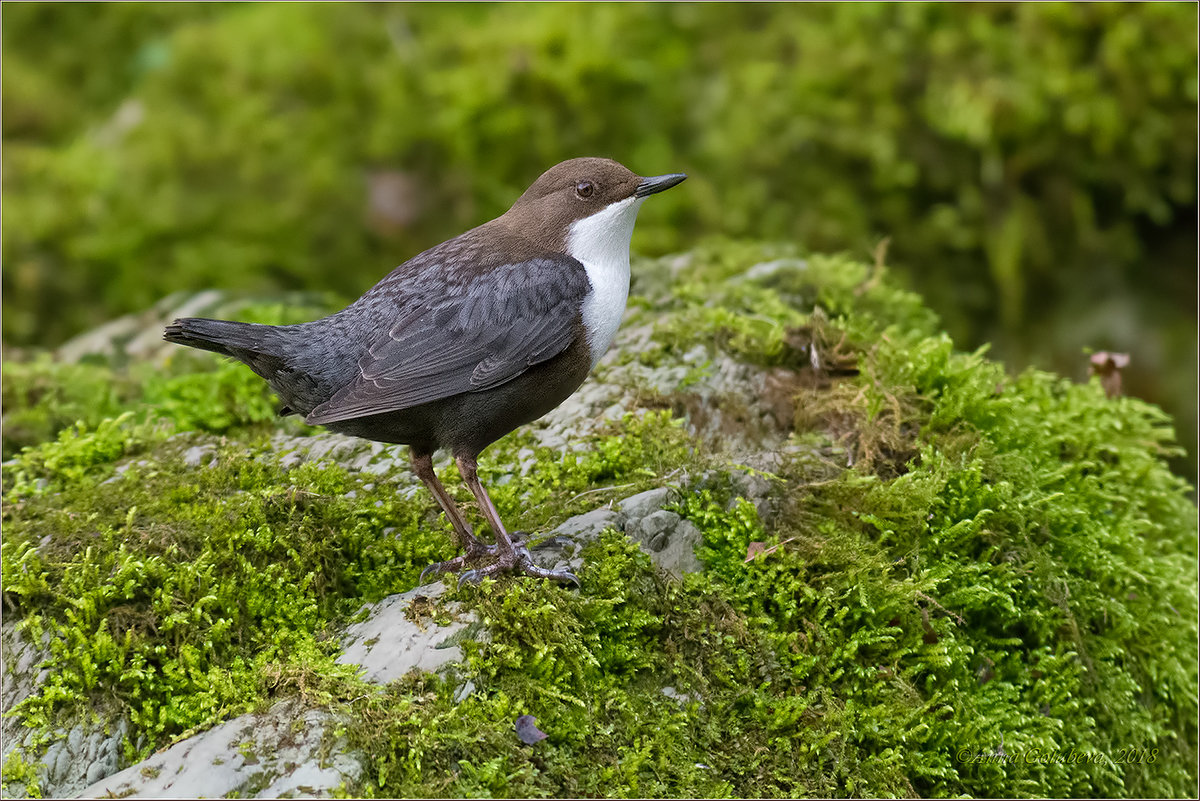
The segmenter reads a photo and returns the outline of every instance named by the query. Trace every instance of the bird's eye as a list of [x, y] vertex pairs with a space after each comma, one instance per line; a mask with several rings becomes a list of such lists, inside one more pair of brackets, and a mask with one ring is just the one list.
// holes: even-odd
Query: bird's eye
[[595, 185], [590, 181], [582, 181], [577, 183], [575, 188], [577, 196], [581, 199], [588, 199], [595, 193]]

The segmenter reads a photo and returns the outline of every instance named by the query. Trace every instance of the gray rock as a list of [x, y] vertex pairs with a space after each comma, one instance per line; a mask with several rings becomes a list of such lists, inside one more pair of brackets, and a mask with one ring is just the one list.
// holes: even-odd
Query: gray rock
[[472, 681], [468, 680], [456, 690], [454, 697], [455, 703], [460, 703], [473, 693], [476, 689], [476, 685]]
[[114, 356], [121, 345], [131, 339], [144, 328], [144, 322], [133, 316], [126, 316], [111, 321], [76, 337], [63, 344], [56, 353], [57, 358], [63, 361], [76, 362], [89, 355], [101, 355], [110, 358]]
[[[30, 748], [34, 731], [21, 740], [5, 738], [5, 755], [18, 750], [26, 761], [37, 763], [38, 781], [44, 797], [66, 797], [73, 796], [87, 786], [116, 772], [119, 766], [120, 746], [128, 731], [128, 722], [119, 718], [116, 724], [107, 726], [89, 720], [74, 726], [69, 730], [61, 729], [51, 734], [51, 742], [40, 756]], [[25, 788], [20, 785], [8, 785], [5, 789], [5, 797], [25, 797]]]
[[[409, 619], [408, 611], [417, 598], [435, 598], [445, 590], [444, 584], [436, 583], [423, 586], [402, 594], [394, 595], [366, 608], [369, 612], [366, 620], [349, 626], [343, 634], [344, 653], [337, 659], [339, 663], [361, 665], [367, 680], [382, 683], [397, 679], [414, 669], [433, 672], [462, 661], [462, 652], [452, 639], [478, 620], [472, 613], [442, 627], [428, 617], [417, 621]], [[457, 604], [450, 604], [451, 615], [457, 613]]]
[[87, 787], [79, 797], [190, 798], [253, 794], [257, 798], [277, 798], [289, 793], [293, 797], [330, 797], [337, 788], [361, 774], [361, 763], [335, 743], [330, 757], [322, 757], [325, 735], [333, 720], [326, 711], [304, 708], [298, 701], [283, 701], [262, 714], [244, 715], [176, 744], [166, 750]]
[[690, 702], [700, 700], [697, 696], [691, 693], [682, 693], [671, 686], [664, 686], [660, 692], [665, 696], [674, 700], [682, 704], [686, 704]]
[[[31, 642], [20, 628], [18, 621], [6, 620], [0, 626], [0, 699], [3, 713], [9, 713], [21, 702], [34, 693], [46, 680], [49, 672], [43, 665], [50, 656], [49, 650], [50, 638], [47, 632], [38, 644]], [[48, 796], [55, 795], [56, 782], [50, 776], [65, 775], [69, 770], [70, 759], [66, 752], [65, 742], [53, 742], [41, 760], [29, 750], [36, 732], [23, 726], [18, 718], [5, 714], [0, 719], [0, 761], [6, 760], [15, 752], [22, 754], [27, 761], [41, 761], [44, 767], [39, 770], [39, 779], [43, 792]], [[5, 789], [5, 797], [24, 797], [26, 793], [23, 784], [7, 783]]]
[[613, 403], [603, 411], [601, 416], [608, 421], [613, 422], [621, 420], [627, 412], [626, 407], [620, 403]]
[[[30, 642], [19, 626], [19, 621], [5, 620], [0, 628], [0, 699], [3, 705], [3, 711], [7, 712], [34, 692], [47, 679], [48, 671], [41, 665], [49, 658], [50, 635], [44, 632], [40, 645]], [[7, 753], [7, 746], [14, 738], [16, 727], [10, 729], [11, 717], [0, 718]]]
[[61, 782], [61, 777], [66, 774], [70, 760], [65, 741], [58, 741], [49, 746], [41, 760], [45, 768], [45, 778], [47, 783], [56, 785]]
[[772, 510], [769, 498], [771, 489], [771, 481], [759, 473], [735, 471], [730, 474], [732, 486], [736, 495], [745, 498], [753, 503], [761, 519], [766, 520], [770, 519]]
[[94, 762], [89, 767], [87, 771], [86, 778], [87, 784], [91, 785], [105, 778], [110, 773], [106, 770], [107, 766], [102, 762]]
[[560, 537], [566, 540], [581, 544], [597, 539], [602, 531], [609, 528], [622, 530], [625, 520], [624, 515], [620, 513], [607, 508], [601, 508], [568, 519], [557, 527], [551, 533], [551, 537]]
[[184, 464], [190, 467], [198, 467], [202, 463], [206, 463], [210, 467], [214, 465], [216, 461], [214, 456], [216, 448], [210, 444], [195, 445], [183, 453], [183, 460]]
[[799, 258], [785, 258], [757, 264], [746, 270], [743, 274], [732, 279], [733, 281], [742, 280], [761, 280], [775, 276], [780, 273], [805, 271], [809, 268], [807, 261]]
[[570, 518], [552, 531], [550, 537], [533, 550], [532, 555], [539, 565], [556, 569], [568, 569], [577, 572], [583, 561], [576, 555], [578, 547], [597, 538], [604, 529], [612, 528], [624, 532], [652, 557], [655, 563], [676, 577], [703, 569], [703, 565], [695, 555], [694, 549], [702, 540], [701, 532], [694, 524], [661, 507], [670, 501], [676, 491], [670, 488], [658, 488], [629, 497], [617, 503], [618, 510], [604, 507]]
[[670, 533], [678, 526], [682, 518], [678, 514], [663, 510], [653, 512], [640, 520], [627, 522], [626, 529], [641, 544], [647, 546], [652, 553], [662, 551]]
[[[278, 464], [286, 470], [307, 462], [332, 461], [349, 470], [384, 477], [399, 488], [419, 484], [409, 465], [407, 449], [402, 446], [388, 445], [333, 433], [323, 433], [300, 437], [277, 433], [272, 439], [272, 446], [279, 455]], [[441, 470], [449, 461], [449, 457], [445, 457], [436, 465]]]
[[670, 572], [679, 575], [703, 570], [703, 563], [696, 554], [696, 548], [703, 543], [703, 534], [695, 524], [688, 520], [682, 520], [672, 535], [669, 545], [660, 555], [659, 563]]
[[83, 741], [83, 730], [82, 725], [75, 725], [70, 731], [67, 736], [67, 747], [69, 751], [76, 752], [80, 751]]
[[618, 504], [620, 511], [630, 519], [639, 519], [659, 510], [673, 499], [674, 491], [667, 486], [646, 491], [629, 497], [623, 500]]
[[206, 312], [218, 306], [225, 298], [223, 293], [217, 290], [204, 290], [193, 295], [177, 306], [173, 306], [172, 318], [179, 318], [196, 316]]

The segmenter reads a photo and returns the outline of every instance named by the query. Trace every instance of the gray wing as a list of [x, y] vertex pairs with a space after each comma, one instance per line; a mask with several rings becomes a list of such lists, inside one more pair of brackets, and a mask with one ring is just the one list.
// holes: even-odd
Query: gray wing
[[386, 336], [373, 343], [358, 363], [358, 376], [305, 418], [309, 424], [322, 424], [404, 409], [455, 395], [492, 388], [513, 379], [530, 367], [564, 352], [578, 332], [579, 311], [590, 286], [583, 265], [569, 256], [548, 255], [493, 268], [468, 280], [453, 276], [434, 280], [429, 272], [406, 291], [404, 296]]

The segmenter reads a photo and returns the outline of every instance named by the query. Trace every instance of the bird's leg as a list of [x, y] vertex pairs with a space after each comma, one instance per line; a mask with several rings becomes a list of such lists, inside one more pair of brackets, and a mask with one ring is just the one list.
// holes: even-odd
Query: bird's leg
[[435, 498], [453, 527], [459, 546], [464, 550], [463, 554], [445, 562], [435, 563], [426, 568], [421, 575], [422, 582], [430, 572], [436, 575], [448, 572], [458, 572], [470, 562], [489, 552], [489, 548], [482, 543], [474, 536], [460, 511], [447, 491], [437, 478], [433, 468], [432, 453], [410, 449], [410, 459], [415, 473]]
[[534, 564], [527, 548], [523, 546], [515, 546], [489, 496], [478, 478], [476, 457], [472, 455], [456, 455], [455, 460], [462, 478], [476, 499], [485, 517], [495, 532], [495, 561], [490, 564], [463, 574], [459, 579], [477, 582], [486, 576], [518, 569], [526, 575], [579, 585], [579, 580], [571, 572], [549, 570]]

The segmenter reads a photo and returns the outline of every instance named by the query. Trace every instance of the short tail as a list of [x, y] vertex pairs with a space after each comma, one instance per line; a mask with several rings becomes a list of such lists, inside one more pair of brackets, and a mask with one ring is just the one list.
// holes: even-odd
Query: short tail
[[287, 327], [200, 318], [185, 318], [176, 320], [165, 328], [164, 339], [170, 342], [229, 356], [245, 364], [266, 381], [285, 403], [278, 413], [285, 415], [299, 412], [306, 414], [317, 404], [329, 397], [320, 393], [318, 382], [308, 374], [289, 365]]
[[272, 355], [272, 326], [202, 318], [185, 318], [176, 320], [165, 328], [164, 339], [170, 342], [213, 352], [246, 361], [248, 353]]

